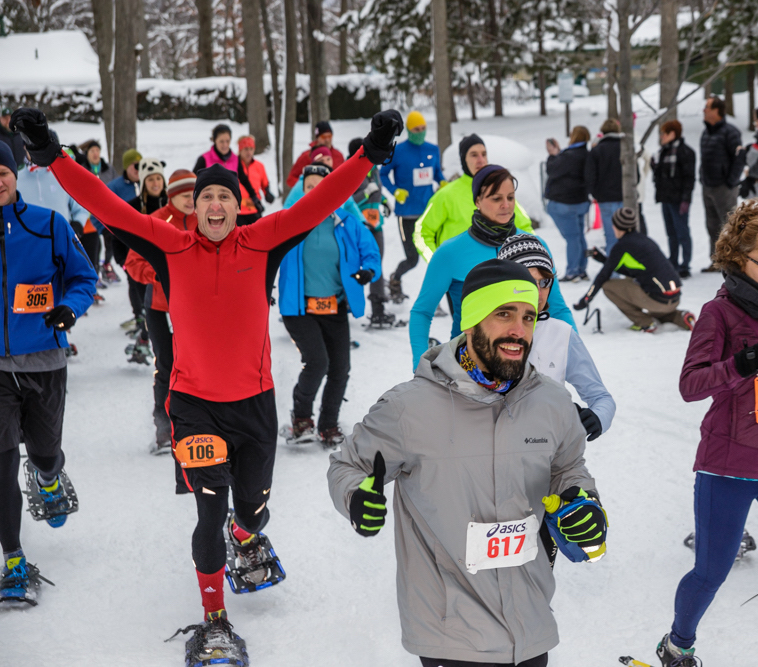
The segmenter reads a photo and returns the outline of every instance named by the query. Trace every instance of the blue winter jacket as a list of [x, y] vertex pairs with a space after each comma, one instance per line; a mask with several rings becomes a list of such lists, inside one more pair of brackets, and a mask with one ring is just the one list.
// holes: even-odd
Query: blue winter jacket
[[50, 169], [31, 165], [18, 173], [17, 184], [18, 191], [24, 194], [26, 199], [34, 205], [53, 210], [59, 213], [67, 220], [78, 222], [84, 227], [89, 217], [89, 213], [66, 192], [59, 183]]
[[[395, 189], [402, 188], [410, 193], [404, 204], [396, 203], [395, 212], [397, 216], [420, 216], [424, 211], [434, 192], [433, 185], [413, 186], [413, 173], [415, 169], [426, 167], [433, 169], [433, 180], [439, 184], [445, 179], [442, 172], [439, 149], [436, 145], [426, 142], [417, 147], [408, 140], [397, 145], [392, 159], [389, 164], [383, 166], [380, 172], [382, 183], [386, 189], [394, 195]], [[392, 173], [394, 184], [389, 177]]]
[[[335, 223], [334, 233], [340, 250], [340, 274], [348, 305], [354, 317], [363, 317], [365, 310], [364, 288], [353, 276], [361, 269], [371, 270], [375, 273], [372, 283], [381, 277], [381, 263], [378, 246], [371, 233], [362, 221], [340, 208], [333, 215]], [[298, 316], [306, 314], [306, 302], [304, 290], [303, 253], [303, 241], [284, 256], [280, 266], [279, 283], [279, 303], [280, 313], [284, 316]]]
[[93, 302], [97, 276], [72, 228], [64, 217], [49, 209], [27, 205], [19, 193], [17, 202], [1, 208], [3, 230], [0, 236], [0, 276], [2, 287], [2, 337], [0, 341], [0, 355], [15, 356], [68, 346], [66, 333], [44, 325], [43, 313], [13, 313], [16, 285], [37, 285], [52, 284], [54, 305], [68, 305], [79, 319]]
[[[428, 349], [428, 341], [431, 324], [436, 308], [445, 293], [449, 291], [453, 304], [451, 339], [460, 335], [460, 312], [463, 282], [471, 269], [479, 263], [496, 258], [499, 248], [486, 245], [478, 241], [467, 231], [444, 242], [433, 255], [428, 267], [418, 296], [412, 308], [409, 325], [409, 331], [413, 356], [413, 368], [417, 366], [423, 353]], [[551, 316], [566, 322], [576, 330], [576, 326], [572, 315], [561, 294], [558, 282], [554, 281], [548, 300]], [[524, 233], [520, 229], [516, 229], [517, 234]], [[543, 245], [547, 248], [545, 242], [540, 239]]]
[[114, 179], [107, 184], [108, 188], [116, 194], [122, 199], [126, 201], [130, 201], [139, 195], [139, 184], [131, 181], [126, 178], [125, 175], [119, 177]]

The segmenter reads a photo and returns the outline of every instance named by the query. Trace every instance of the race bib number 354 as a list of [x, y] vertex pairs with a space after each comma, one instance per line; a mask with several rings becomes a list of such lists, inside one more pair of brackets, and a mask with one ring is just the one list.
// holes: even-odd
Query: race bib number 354
[[177, 443], [174, 452], [176, 460], [182, 468], [206, 467], [220, 464], [227, 461], [227, 444], [221, 437], [212, 435], [194, 435], [183, 439]]
[[470, 522], [467, 529], [466, 566], [470, 573], [475, 574], [479, 570], [520, 566], [535, 559], [537, 555], [539, 523], [534, 514], [523, 519], [506, 522], [485, 524]]
[[40, 313], [49, 311], [54, 307], [53, 298], [53, 290], [51, 284], [36, 285], [30, 284], [17, 284], [15, 290], [13, 312], [21, 314]]

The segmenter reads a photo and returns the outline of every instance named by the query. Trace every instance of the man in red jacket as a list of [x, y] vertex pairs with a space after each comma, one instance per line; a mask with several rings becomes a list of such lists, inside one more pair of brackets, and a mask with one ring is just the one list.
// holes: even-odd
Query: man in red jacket
[[[270, 297], [278, 267], [285, 254], [305, 238], [307, 234], [352, 195], [372, 167], [389, 159], [403, 124], [398, 111], [381, 112], [374, 117], [362, 150], [288, 210], [278, 211], [249, 226], [236, 227], [241, 198], [237, 174], [218, 165], [199, 171], [193, 194], [199, 227], [193, 232], [178, 229], [153, 216], [137, 212], [63, 153], [58, 143], [51, 138], [45, 116], [37, 109], [19, 109], [13, 114], [12, 127], [22, 133], [33, 161], [41, 166], [49, 166], [65, 190], [153, 266], [167, 297], [174, 330], [174, 358], [169, 397], [169, 413], [173, 428], [173, 452], [197, 501], [198, 522], [192, 537], [192, 551], [205, 612], [205, 623], [193, 627], [196, 633], [187, 643], [187, 664], [223, 658], [232, 664], [246, 664], [245, 642], [232, 632], [224, 607], [223, 584], [226, 551], [222, 530], [225, 521], [241, 572], [250, 590], [276, 583], [284, 577], [266, 537], [260, 531], [267, 522], [277, 431], [268, 328]], [[229, 488], [234, 500], [234, 510], [227, 522]]]
[[[149, 337], [155, 356], [156, 371], [154, 375], [154, 405], [153, 416], [156, 429], [156, 440], [150, 449], [151, 453], [158, 454], [172, 452], [171, 425], [166, 407], [171, 372], [173, 367], [173, 337], [167, 316], [168, 310], [168, 303], [160, 281], [150, 263], [133, 250], [129, 251], [124, 267], [132, 279], [146, 286], [144, 303], [146, 323]], [[151, 214], [156, 218], [160, 218], [180, 230], [193, 231], [197, 228], [198, 224], [194, 209], [193, 193], [197, 175], [187, 169], [180, 169], [174, 172], [169, 179], [167, 190], [170, 203]], [[180, 481], [181, 492], [186, 492], [186, 486]]]
[[309, 149], [301, 153], [291, 170], [286, 181], [288, 187], [293, 188], [302, 173], [304, 167], [311, 163], [311, 151], [314, 147], [325, 146], [331, 151], [333, 163], [335, 169], [344, 162], [344, 157], [342, 153], [332, 146], [332, 142], [333, 134], [331, 124], [327, 121], [319, 121], [316, 125], [314, 131], [314, 141], [310, 143]]

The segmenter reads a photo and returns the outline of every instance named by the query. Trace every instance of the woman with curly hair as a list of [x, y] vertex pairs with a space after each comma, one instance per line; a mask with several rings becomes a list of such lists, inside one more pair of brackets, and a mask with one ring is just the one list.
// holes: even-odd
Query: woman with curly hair
[[657, 650], [663, 666], [695, 667], [694, 645], [697, 625], [730, 571], [740, 546], [749, 509], [758, 493], [758, 200], [748, 200], [739, 205], [728, 219], [716, 244], [714, 263], [723, 273], [725, 281], [713, 300], [705, 304], [693, 332], [680, 378], [680, 391], [685, 401], [696, 401], [711, 397], [713, 402], [701, 425], [701, 438], [694, 466], [695, 475], [696, 566], [679, 583], [675, 601], [675, 618], [670, 634], [665, 635]]

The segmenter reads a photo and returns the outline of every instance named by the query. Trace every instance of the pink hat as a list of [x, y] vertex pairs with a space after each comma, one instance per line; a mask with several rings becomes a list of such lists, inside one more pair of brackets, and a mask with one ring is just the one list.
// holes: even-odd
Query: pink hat
[[332, 157], [331, 149], [325, 146], [319, 146], [311, 149], [310, 156], [312, 162], [317, 156], [322, 155], [326, 157]]

